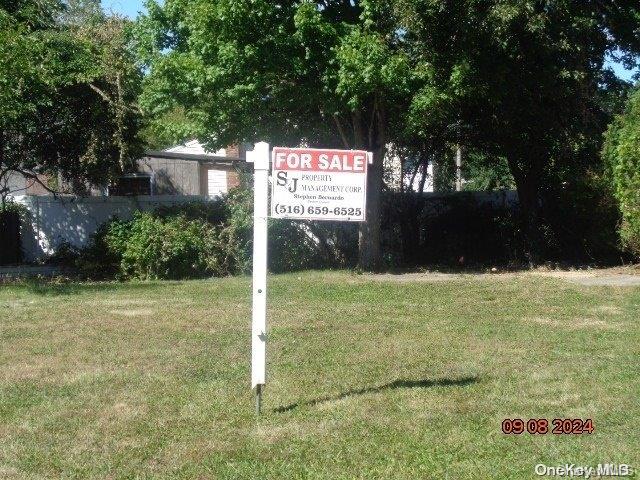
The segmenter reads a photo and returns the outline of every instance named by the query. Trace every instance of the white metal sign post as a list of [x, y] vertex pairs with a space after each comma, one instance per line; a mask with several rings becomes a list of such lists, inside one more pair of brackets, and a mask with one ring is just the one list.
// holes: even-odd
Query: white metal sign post
[[[372, 161], [372, 153], [364, 151], [274, 147], [271, 156], [272, 168], [271, 197], [271, 217], [276, 218], [362, 222], [366, 219], [366, 185], [367, 167]], [[251, 370], [252, 386], [256, 393], [256, 413], [260, 414], [262, 394], [266, 381], [266, 300], [268, 191], [269, 179], [269, 144], [257, 143], [253, 151], [247, 151], [247, 161], [254, 163], [254, 204], [252, 338]]]
[[266, 299], [267, 247], [268, 188], [269, 158], [269, 145], [265, 143], [257, 143], [253, 150], [246, 153], [247, 161], [254, 163], [254, 213], [253, 258], [252, 305], [252, 343], [251, 366], [252, 389], [256, 390], [256, 411], [259, 415], [261, 407], [262, 390], [266, 382]]

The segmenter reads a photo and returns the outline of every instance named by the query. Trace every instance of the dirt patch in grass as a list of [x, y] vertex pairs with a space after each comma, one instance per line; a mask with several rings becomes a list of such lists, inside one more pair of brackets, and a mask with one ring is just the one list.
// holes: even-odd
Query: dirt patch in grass
[[613, 305], [599, 305], [591, 309], [591, 312], [595, 314], [601, 314], [609, 316], [615, 316], [622, 315], [623, 311], [621, 307]]
[[132, 317], [149, 316], [154, 315], [155, 311], [151, 309], [120, 309], [118, 310], [110, 310], [109, 313], [117, 316]]
[[104, 305], [117, 307], [153, 305], [159, 302], [155, 301], [157, 300], [148, 299], [122, 298], [112, 298], [101, 301], [100, 303]]
[[527, 323], [532, 323], [556, 328], [572, 330], [579, 329], [607, 329], [616, 330], [621, 328], [621, 326], [617, 324], [613, 324], [596, 318], [578, 318], [567, 320], [559, 320], [547, 317], [537, 317], [528, 317], [523, 320]]
[[385, 282], [411, 283], [420, 282], [447, 282], [465, 280], [483, 280], [492, 279], [496, 281], [507, 280], [521, 274], [508, 272], [500, 274], [470, 273], [453, 273], [431, 272], [414, 272], [395, 274], [390, 273], [376, 274], [366, 274], [361, 276], [365, 280], [371, 280]]
[[492, 281], [498, 282], [512, 280], [516, 278], [539, 277], [548, 277], [560, 279], [587, 286], [616, 286], [627, 287], [640, 286], [640, 267], [617, 267], [616, 268], [573, 270], [551, 270], [544, 268], [513, 272], [498, 271], [491, 273], [466, 273], [424, 272], [369, 274], [353, 277], [349, 283], [357, 283], [357, 278], [385, 282], [408, 283], [423, 282], [448, 282], [465, 280]]
[[590, 318], [585, 318], [587, 319], [582, 319], [572, 323], [570, 328], [598, 328], [615, 329], [619, 328], [615, 325], [613, 325], [601, 320]]
[[636, 267], [615, 267], [617, 268], [599, 269], [569, 270], [546, 270], [542, 269], [531, 272], [534, 275], [556, 278], [587, 286], [610, 286], [629, 287], [640, 286], [640, 270]]
[[557, 327], [561, 326], [561, 323], [556, 320], [550, 319], [552, 318], [540, 317], [532, 317], [528, 318], [525, 318], [525, 322], [530, 322], [541, 325], [547, 325], [555, 327]]
[[0, 465], [0, 478], [6, 479], [19, 478], [19, 472], [16, 468], [8, 467]]

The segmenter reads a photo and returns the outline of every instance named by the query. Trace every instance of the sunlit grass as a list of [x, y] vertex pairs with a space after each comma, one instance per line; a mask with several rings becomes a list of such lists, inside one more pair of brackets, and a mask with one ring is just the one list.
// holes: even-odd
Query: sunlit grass
[[[533, 478], [534, 464], [619, 462], [640, 466], [640, 287], [584, 287], [558, 280], [525, 275], [479, 279], [471, 276], [441, 282], [381, 281], [348, 273], [307, 272], [269, 278], [268, 386], [265, 392], [263, 417], [256, 419], [249, 384], [250, 278], [184, 282], [80, 284], [22, 284], [0, 287], [0, 478]], [[594, 418], [595, 432], [591, 435], [503, 435], [499, 424], [506, 418]]]

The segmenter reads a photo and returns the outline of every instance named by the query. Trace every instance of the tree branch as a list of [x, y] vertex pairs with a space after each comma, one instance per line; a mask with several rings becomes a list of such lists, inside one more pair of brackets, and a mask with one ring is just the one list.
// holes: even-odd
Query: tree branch
[[[101, 89], [94, 84], [89, 82], [88, 86], [93, 90], [104, 100], [109, 104], [113, 106], [118, 107], [118, 103], [113, 100]], [[121, 97], [120, 102], [120, 108], [137, 114], [141, 114], [141, 110], [139, 106], [135, 104], [131, 105], [125, 105]], [[122, 89], [120, 77], [120, 74], [118, 74], [117, 85], [119, 92], [119, 96], [122, 97], [121, 93]]]
[[342, 140], [345, 148], [349, 150], [350, 147], [346, 134], [342, 125], [339, 119], [338, 114], [334, 113], [333, 118]]
[[375, 120], [377, 115], [378, 104], [377, 93], [374, 97], [371, 115], [371, 118], [369, 122], [368, 136], [368, 140], [369, 146], [372, 146], [373, 140], [373, 133], [375, 124]]
[[30, 187], [37, 183], [47, 191], [57, 198], [60, 193], [52, 189], [41, 181], [37, 173], [31, 172], [14, 167], [14, 168], [10, 169], [18, 173], [19, 173], [28, 179], [32, 179], [32, 184], [25, 188], [25, 190]]
[[92, 83], [88, 83], [89, 87], [97, 93], [104, 100], [108, 103], [112, 105], [116, 102], [110, 99], [108, 95], [102, 90], [96, 86]]

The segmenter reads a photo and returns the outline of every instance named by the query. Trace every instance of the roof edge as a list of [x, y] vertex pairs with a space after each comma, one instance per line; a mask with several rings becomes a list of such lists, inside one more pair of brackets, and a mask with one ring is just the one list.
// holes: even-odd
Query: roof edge
[[246, 160], [238, 157], [231, 157], [211, 155], [195, 154], [172, 152], [153, 150], [145, 151], [144, 157], [175, 159], [197, 161], [202, 163], [204, 162], [221, 164], [226, 163], [230, 164], [239, 162], [246, 163]]

